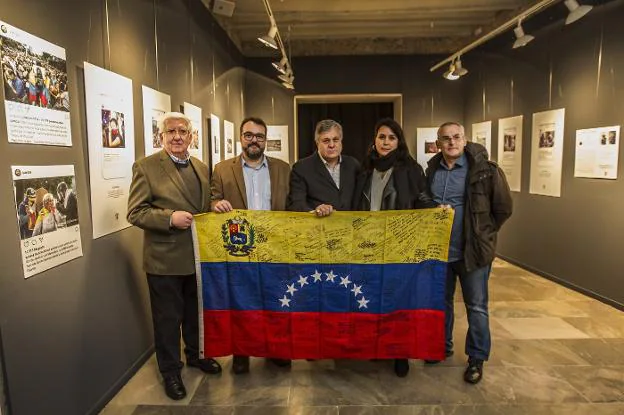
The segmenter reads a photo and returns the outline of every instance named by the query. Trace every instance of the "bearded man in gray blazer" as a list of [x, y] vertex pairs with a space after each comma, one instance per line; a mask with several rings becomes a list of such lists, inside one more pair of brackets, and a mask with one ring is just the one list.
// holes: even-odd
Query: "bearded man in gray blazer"
[[159, 132], [163, 147], [162, 151], [136, 161], [133, 166], [133, 177], [129, 194], [127, 220], [144, 231], [144, 255], [143, 266], [147, 275], [154, 330], [154, 342], [159, 369], [164, 381], [165, 392], [171, 399], [180, 400], [187, 395], [180, 373], [183, 364], [180, 359], [180, 326], [185, 345], [186, 364], [208, 373], [219, 373], [222, 367], [213, 359], [199, 359], [198, 302], [194, 255], [191, 226], [194, 214], [210, 211], [209, 168], [201, 161], [189, 155], [188, 150], [192, 137], [192, 123], [184, 114], [172, 112], [164, 114], [159, 124]]

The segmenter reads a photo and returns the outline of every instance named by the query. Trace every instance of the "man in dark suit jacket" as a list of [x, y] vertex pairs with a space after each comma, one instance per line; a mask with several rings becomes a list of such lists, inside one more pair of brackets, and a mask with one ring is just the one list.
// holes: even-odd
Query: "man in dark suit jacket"
[[[217, 163], [211, 180], [212, 202], [212, 211], [219, 213], [224, 213], [236, 209], [261, 210], [274, 210], [281, 211], [285, 210], [288, 192], [290, 167], [284, 161], [264, 155], [267, 136], [267, 126], [261, 118], [250, 117], [242, 121], [240, 128], [240, 138], [242, 153], [237, 157]], [[237, 374], [247, 373], [249, 369], [249, 356], [234, 355], [232, 370]], [[290, 360], [276, 359], [271, 359], [277, 366], [290, 366]]]
[[166, 395], [175, 400], [183, 399], [187, 394], [180, 375], [183, 364], [180, 360], [180, 326], [184, 340], [187, 365], [198, 368], [207, 373], [219, 373], [222, 369], [214, 359], [199, 359], [198, 302], [194, 255], [191, 227], [193, 215], [210, 211], [209, 173], [207, 166], [199, 160], [190, 156], [187, 150], [191, 140], [192, 125], [188, 117], [180, 113], [166, 113], [158, 125], [163, 146], [162, 151], [136, 161], [133, 166], [133, 178], [129, 193], [127, 220], [144, 231], [144, 253], [143, 266], [147, 276], [154, 329], [155, 348], [159, 369], [163, 377]]
[[297, 162], [293, 167], [290, 178], [290, 192], [288, 198], [287, 209], [293, 211], [314, 211], [317, 216], [327, 216], [335, 210], [351, 210], [351, 206], [356, 177], [360, 167], [359, 163], [355, 158], [341, 154], [342, 150], [342, 126], [337, 122], [329, 119], [318, 122], [315, 129], [315, 141], [318, 149], [314, 154]]

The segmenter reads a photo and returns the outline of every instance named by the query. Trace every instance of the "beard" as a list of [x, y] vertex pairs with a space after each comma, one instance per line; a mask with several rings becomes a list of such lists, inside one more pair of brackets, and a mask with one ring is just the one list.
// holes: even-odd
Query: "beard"
[[[260, 148], [260, 146], [252, 144], [249, 144], [244, 150], [246, 156], [251, 160], [257, 160], [261, 158], [263, 156], [264, 150]], [[253, 151], [256, 150], [255, 152]]]

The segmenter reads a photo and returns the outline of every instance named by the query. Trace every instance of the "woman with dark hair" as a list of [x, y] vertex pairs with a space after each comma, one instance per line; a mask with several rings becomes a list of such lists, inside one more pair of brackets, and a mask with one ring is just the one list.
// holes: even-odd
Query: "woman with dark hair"
[[[404, 210], [424, 208], [432, 208], [437, 206], [426, 191], [427, 185], [422, 167], [410, 156], [402, 128], [394, 119], [385, 118], [377, 122], [373, 141], [356, 182], [353, 205], [354, 210], [372, 211], [387, 210]], [[397, 376], [404, 377], [409, 373], [409, 364], [408, 359], [395, 359], [394, 369]]]
[[384, 118], [377, 122], [373, 142], [363, 163], [362, 171], [357, 178], [353, 206], [354, 210], [374, 211], [381, 210], [403, 210], [436, 207], [426, 190], [427, 186], [422, 167], [410, 156], [402, 128], [394, 119]]

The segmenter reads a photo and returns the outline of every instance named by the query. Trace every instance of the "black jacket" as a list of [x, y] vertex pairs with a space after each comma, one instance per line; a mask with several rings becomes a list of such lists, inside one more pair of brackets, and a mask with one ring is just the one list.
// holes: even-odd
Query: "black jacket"
[[[495, 162], [488, 160], [487, 150], [480, 144], [469, 142], [464, 149], [469, 166], [464, 199], [464, 215], [463, 220], [464, 240], [464, 258], [465, 266], [468, 272], [490, 264], [495, 256], [497, 233], [505, 222], [512, 214], [512, 200], [508, 184], [503, 172]], [[442, 154], [438, 152], [428, 163], [426, 174], [430, 190], [434, 173], [440, 166]]]
[[[393, 168], [392, 175], [385, 187], [382, 196], [381, 210], [404, 210], [437, 207], [427, 192], [427, 183], [421, 166], [410, 158], [409, 160], [397, 165]], [[361, 172], [357, 177], [353, 203], [353, 210], [370, 211], [371, 194], [372, 170]]]
[[296, 162], [291, 170], [290, 181], [290, 189], [287, 201], [287, 210], [294, 211], [310, 211], [322, 204], [328, 204], [338, 211], [347, 211], [351, 209], [351, 204], [355, 183], [355, 179], [360, 167], [359, 162], [353, 157], [342, 155], [342, 160], [340, 166], [340, 188], [337, 187], [329, 172], [317, 152]]

